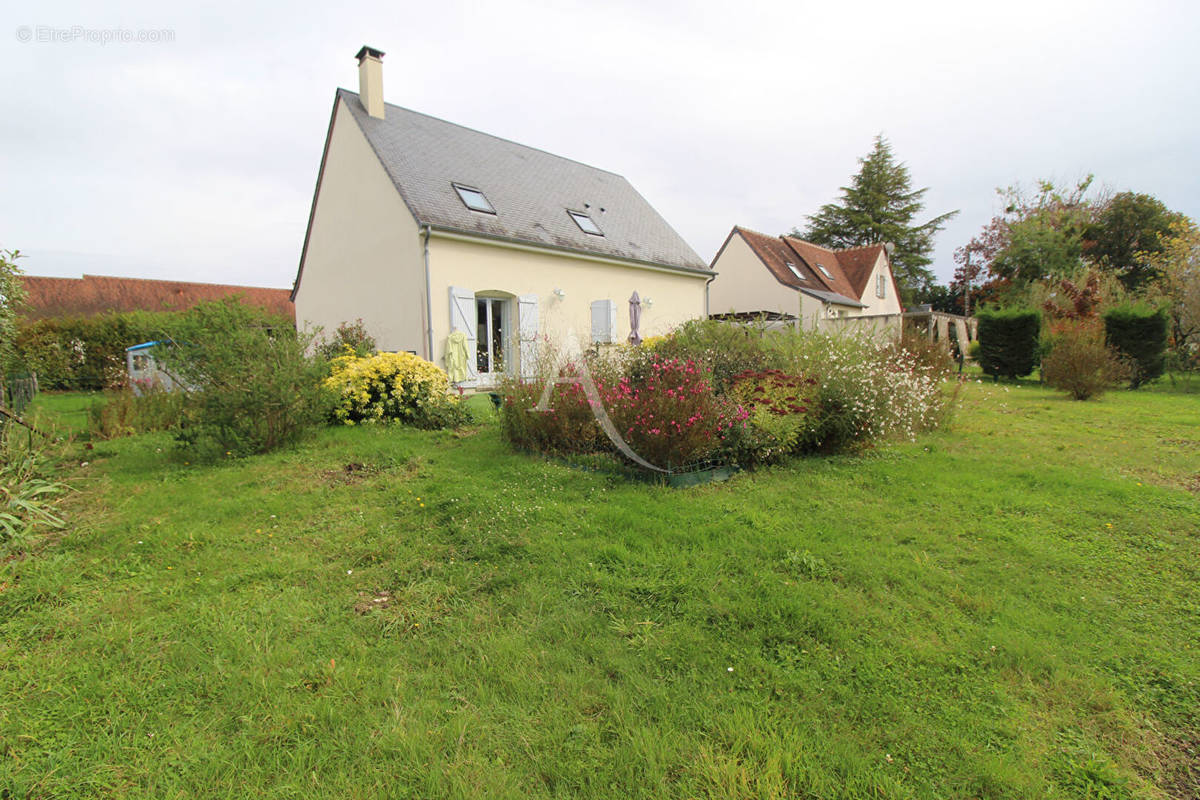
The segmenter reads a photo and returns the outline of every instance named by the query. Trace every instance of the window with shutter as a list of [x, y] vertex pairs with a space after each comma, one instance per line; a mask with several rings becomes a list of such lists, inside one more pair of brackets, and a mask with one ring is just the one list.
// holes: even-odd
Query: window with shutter
[[518, 298], [518, 314], [520, 374], [523, 378], [528, 379], [537, 378], [538, 360], [538, 339], [539, 333], [538, 296], [532, 295], [523, 295]]
[[599, 300], [591, 302], [592, 344], [608, 344], [616, 341], [616, 309], [615, 302], [611, 300]]

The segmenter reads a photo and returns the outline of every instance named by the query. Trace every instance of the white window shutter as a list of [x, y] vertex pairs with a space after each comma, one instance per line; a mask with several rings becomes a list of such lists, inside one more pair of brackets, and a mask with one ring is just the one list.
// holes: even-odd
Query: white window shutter
[[520, 373], [522, 378], [527, 379], [537, 378], [539, 325], [538, 308], [538, 297], [534, 294], [518, 296], [518, 318], [520, 361]]
[[474, 292], [465, 288], [451, 286], [449, 290], [450, 310], [450, 331], [461, 330], [467, 335], [467, 368], [468, 378], [459, 385], [464, 386], [473, 386], [477, 380], [477, 312]]
[[615, 302], [611, 300], [598, 300], [591, 303], [592, 344], [600, 343], [604, 344], [613, 343], [616, 339], [616, 309]]

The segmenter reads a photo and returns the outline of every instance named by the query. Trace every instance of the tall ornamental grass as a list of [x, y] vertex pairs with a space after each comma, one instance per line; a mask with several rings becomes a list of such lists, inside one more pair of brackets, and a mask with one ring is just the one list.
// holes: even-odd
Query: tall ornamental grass
[[0, 421], [0, 556], [23, 550], [31, 539], [39, 530], [64, 528], [64, 521], [55, 508], [56, 502], [65, 490], [65, 486], [54, 479], [47, 443], [30, 435], [28, 431], [12, 423]]

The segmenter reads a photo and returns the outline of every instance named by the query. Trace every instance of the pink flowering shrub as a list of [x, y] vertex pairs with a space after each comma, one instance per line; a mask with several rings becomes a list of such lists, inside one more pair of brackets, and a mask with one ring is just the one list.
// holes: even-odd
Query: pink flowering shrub
[[[622, 440], [640, 457], [657, 466], [675, 468], [710, 458], [721, 449], [734, 426], [744, 426], [748, 413], [714, 394], [709, 372], [693, 361], [648, 359], [635, 378], [626, 373], [624, 366], [590, 358], [588, 363], [600, 402]], [[501, 386], [501, 431], [511, 443], [543, 453], [580, 453], [617, 450], [595, 419], [583, 386], [579, 383], [555, 384], [545, 411], [535, 410], [544, 388], [544, 381], [528, 383], [510, 379]], [[579, 370], [572, 364], [560, 371], [560, 377], [578, 376]]]
[[709, 458], [720, 448], [728, 430], [745, 419], [735, 406], [718, 398], [713, 390], [710, 372], [693, 360], [651, 359], [643, 380], [636, 382], [624, 376], [615, 382], [597, 386], [603, 403], [619, 434], [636, 453], [651, 463], [663, 467], [679, 467]]

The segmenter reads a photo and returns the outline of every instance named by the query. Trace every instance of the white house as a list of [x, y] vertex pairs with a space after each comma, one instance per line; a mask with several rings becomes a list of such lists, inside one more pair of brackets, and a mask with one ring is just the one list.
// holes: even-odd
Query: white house
[[743, 316], [762, 315], [794, 321], [808, 328], [821, 326], [826, 319], [860, 317], [881, 317], [901, 314], [902, 309], [887, 247], [881, 244], [841, 250], [832, 250], [789, 236], [771, 236], [735, 226], [713, 260], [712, 268], [718, 275], [710, 288], [709, 309], [713, 315], [732, 314]]
[[660, 215], [620, 175], [383, 102], [381, 52], [365, 46], [358, 52], [360, 92], [337, 89], [292, 299], [298, 325], [318, 325], [328, 330], [360, 318], [381, 349], [410, 351], [444, 366], [447, 338], [456, 329], [468, 338], [469, 385], [492, 385], [504, 372], [531, 372], [541, 340], [560, 342], [572, 331], [583, 343], [625, 340], [629, 333], [628, 300], [636, 290], [642, 300], [641, 335], [661, 334], [687, 319], [704, 316], [707, 283], [714, 274]]

